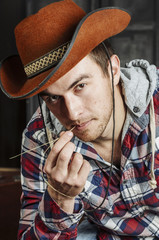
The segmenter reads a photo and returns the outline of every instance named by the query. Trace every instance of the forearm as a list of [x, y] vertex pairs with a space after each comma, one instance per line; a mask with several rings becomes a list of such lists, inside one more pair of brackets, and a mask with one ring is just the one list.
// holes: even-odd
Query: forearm
[[[79, 200], [76, 201], [76, 206], [73, 214], [68, 214], [61, 209], [57, 204], [56, 202], [52, 200], [47, 191], [46, 191], [42, 199], [39, 204], [39, 206], [35, 214], [35, 210], [30, 211], [29, 216], [23, 216], [23, 218], [21, 222], [19, 230], [18, 239], [22, 240], [27, 239], [54, 239], [55, 237], [60, 240], [61, 239], [76, 239], [77, 231], [77, 225], [81, 218], [83, 214], [83, 208], [82, 204], [78, 204]], [[30, 216], [32, 219], [28, 225], [24, 225], [29, 221]]]

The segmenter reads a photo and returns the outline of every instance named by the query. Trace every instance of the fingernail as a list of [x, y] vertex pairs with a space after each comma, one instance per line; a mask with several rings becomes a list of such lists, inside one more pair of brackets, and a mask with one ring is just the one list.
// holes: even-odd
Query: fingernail
[[72, 135], [73, 137], [73, 133], [71, 131], [67, 131], [67, 135], [71, 137]]

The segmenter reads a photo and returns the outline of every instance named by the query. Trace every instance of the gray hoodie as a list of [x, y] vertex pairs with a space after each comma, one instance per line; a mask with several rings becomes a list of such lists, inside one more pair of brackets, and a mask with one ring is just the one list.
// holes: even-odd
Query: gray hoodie
[[125, 133], [127, 130], [129, 125], [133, 120], [134, 118], [138, 118], [142, 116], [151, 100], [153, 95], [153, 93], [157, 84], [159, 87], [159, 80], [157, 83], [157, 71], [155, 66], [148, 63], [148, 62], [149, 61], [136, 59], [137, 60], [132, 60], [131, 62], [127, 63], [125, 68], [121, 68], [121, 78], [122, 92], [124, 96], [125, 102], [127, 106], [127, 115], [123, 130], [122, 139], [124, 138]]

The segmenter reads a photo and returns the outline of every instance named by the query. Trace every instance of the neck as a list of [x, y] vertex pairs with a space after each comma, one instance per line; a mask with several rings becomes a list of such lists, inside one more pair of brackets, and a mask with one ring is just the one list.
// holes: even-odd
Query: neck
[[[125, 120], [126, 112], [124, 103], [121, 92], [120, 86], [117, 86], [115, 90], [115, 124], [114, 143], [114, 149], [113, 160], [115, 165], [119, 165], [119, 163], [121, 156], [121, 139], [122, 131]], [[109, 124], [109, 129], [106, 136], [102, 136], [94, 141], [93, 143], [95, 148], [100, 155], [105, 160], [109, 162], [110, 162], [111, 158], [112, 151], [113, 129], [113, 117], [112, 115]]]

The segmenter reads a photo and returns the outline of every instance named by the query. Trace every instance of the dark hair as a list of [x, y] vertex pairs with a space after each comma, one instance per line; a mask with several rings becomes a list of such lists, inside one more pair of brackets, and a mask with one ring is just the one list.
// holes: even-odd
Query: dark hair
[[104, 45], [103, 47], [103, 43], [104, 43], [108, 51], [110, 57], [114, 54], [114, 50], [111, 45], [109, 41], [107, 40], [104, 41], [104, 42], [100, 44], [96, 47], [90, 52], [89, 56], [91, 56], [96, 63], [100, 66], [102, 70], [105, 75], [108, 75], [108, 58]]

